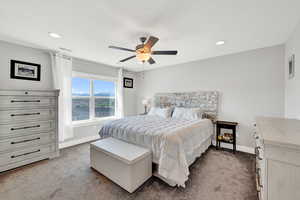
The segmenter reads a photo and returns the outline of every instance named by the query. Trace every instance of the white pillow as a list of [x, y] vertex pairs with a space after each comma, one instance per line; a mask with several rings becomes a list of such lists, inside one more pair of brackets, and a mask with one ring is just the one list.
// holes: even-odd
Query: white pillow
[[160, 116], [164, 118], [170, 118], [171, 116], [172, 109], [168, 107], [169, 108], [162, 108], [156, 107], [152, 107], [148, 113], [148, 115], [155, 115]]
[[199, 108], [186, 108], [176, 107], [172, 115], [172, 118], [183, 119], [190, 119], [188, 120], [201, 119], [202, 117], [202, 110]]

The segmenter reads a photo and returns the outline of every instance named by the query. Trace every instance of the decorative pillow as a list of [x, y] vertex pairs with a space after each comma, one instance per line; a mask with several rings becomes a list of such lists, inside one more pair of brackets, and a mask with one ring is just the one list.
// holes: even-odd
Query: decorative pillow
[[199, 108], [186, 108], [176, 107], [172, 115], [172, 118], [174, 118], [188, 119], [192, 120], [197, 119], [201, 119], [202, 117], [202, 110]]
[[155, 115], [160, 116], [164, 118], [170, 118], [171, 116], [172, 110], [173, 109], [169, 107], [167, 108], [152, 107], [148, 113], [148, 115]]

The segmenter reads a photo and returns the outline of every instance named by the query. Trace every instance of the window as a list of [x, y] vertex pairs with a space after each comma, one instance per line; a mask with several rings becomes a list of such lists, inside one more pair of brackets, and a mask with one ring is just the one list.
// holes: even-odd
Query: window
[[74, 73], [72, 80], [72, 120], [74, 121], [87, 120], [91, 120], [99, 118], [115, 116], [116, 106], [116, 80], [105, 80], [95, 76], [91, 75], [80, 75], [80, 73]]
[[86, 120], [90, 118], [90, 80], [82, 78], [76, 77], [75, 76], [72, 80], [72, 120], [75, 121], [82, 120]]
[[98, 80], [94, 80], [94, 87], [95, 107], [95, 117], [103, 117], [114, 116], [115, 114], [115, 83], [113, 82]]

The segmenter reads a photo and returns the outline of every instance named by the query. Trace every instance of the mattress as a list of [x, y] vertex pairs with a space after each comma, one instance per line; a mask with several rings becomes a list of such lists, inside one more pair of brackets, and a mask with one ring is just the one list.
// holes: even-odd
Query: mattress
[[106, 123], [101, 129], [99, 133], [101, 137], [113, 137], [131, 143], [148, 148], [152, 151], [153, 162], [159, 164], [158, 172], [160, 176], [176, 184], [176, 185], [184, 187], [189, 174], [189, 166], [195, 159], [201, 155], [202, 151], [198, 149], [204, 149], [200, 146], [212, 136], [213, 132], [213, 125], [211, 121], [207, 119], [202, 119], [192, 120], [182, 119], [164, 118], [157, 116], [141, 115], [143, 116], [135, 116], [123, 118]]

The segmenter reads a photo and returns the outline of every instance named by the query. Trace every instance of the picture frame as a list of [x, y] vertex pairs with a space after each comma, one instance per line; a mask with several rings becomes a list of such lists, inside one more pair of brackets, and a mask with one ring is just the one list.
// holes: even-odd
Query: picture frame
[[41, 66], [40, 64], [32, 63], [21, 61], [15, 60], [11, 60], [10, 63], [10, 78], [13, 79], [18, 79], [36, 81], [40, 81], [41, 79]]
[[133, 88], [133, 79], [131, 78], [124, 77], [123, 82], [123, 87], [126, 88]]
[[290, 79], [294, 78], [295, 74], [295, 56], [294, 54], [290, 57], [288, 65], [288, 71], [289, 79]]

